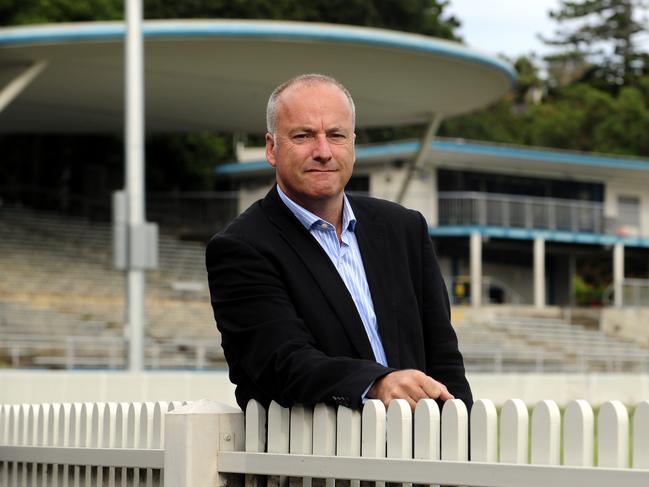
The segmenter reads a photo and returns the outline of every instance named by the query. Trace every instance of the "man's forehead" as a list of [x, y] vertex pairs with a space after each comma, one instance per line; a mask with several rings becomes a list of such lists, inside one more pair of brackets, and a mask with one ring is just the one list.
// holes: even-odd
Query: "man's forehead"
[[[314, 91], [319, 91], [320, 95], [325, 94], [329, 97], [340, 100], [351, 109], [350, 103], [345, 94], [339, 87], [333, 84], [319, 81], [314, 82], [303, 82], [297, 83], [286, 88], [279, 96], [278, 101], [280, 105], [290, 105], [297, 102], [302, 102], [314, 99], [313, 94]], [[318, 99], [323, 98], [319, 95]]]

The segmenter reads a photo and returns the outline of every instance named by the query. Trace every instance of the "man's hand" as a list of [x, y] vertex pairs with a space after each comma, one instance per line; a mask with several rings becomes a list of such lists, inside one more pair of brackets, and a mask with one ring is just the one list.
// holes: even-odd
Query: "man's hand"
[[367, 394], [368, 398], [381, 400], [387, 408], [391, 400], [396, 399], [403, 399], [407, 400], [413, 411], [418, 401], [425, 398], [440, 399], [444, 401], [455, 398], [450, 394], [445, 385], [433, 379], [420, 371], [411, 369], [392, 372], [374, 382]]

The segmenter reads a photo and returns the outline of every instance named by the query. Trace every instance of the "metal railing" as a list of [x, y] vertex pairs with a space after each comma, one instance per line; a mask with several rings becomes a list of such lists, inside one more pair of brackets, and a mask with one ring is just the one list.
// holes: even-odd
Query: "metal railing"
[[[625, 307], [632, 306], [649, 306], [649, 279], [629, 278], [625, 278], [622, 283], [623, 297], [623, 303]], [[602, 303], [609, 306], [613, 304], [614, 294], [614, 285], [610, 284], [604, 291], [602, 297]]]
[[[47, 368], [63, 368], [68, 369], [97, 368], [121, 369], [126, 367], [126, 355], [128, 343], [123, 337], [94, 337], [84, 336], [52, 337], [47, 338], [30, 335], [14, 335], [0, 334], [0, 353], [8, 357], [12, 367]], [[222, 348], [219, 340], [212, 340], [184, 338], [159, 341], [148, 339], [145, 344], [145, 367], [155, 369], [174, 368], [198, 370], [213, 368], [221, 368], [226, 366]]]
[[616, 222], [604, 217], [603, 203], [574, 200], [475, 192], [439, 192], [439, 225], [478, 225], [519, 228], [542, 229], [576, 232], [607, 233], [615, 233], [617, 229]]

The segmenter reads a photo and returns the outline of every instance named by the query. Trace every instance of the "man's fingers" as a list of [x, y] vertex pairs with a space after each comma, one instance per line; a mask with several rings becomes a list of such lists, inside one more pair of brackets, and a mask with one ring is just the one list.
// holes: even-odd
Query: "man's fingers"
[[438, 399], [445, 401], [454, 398], [443, 384], [424, 374], [423, 372], [415, 370], [402, 370], [390, 373], [375, 382], [368, 392], [368, 397], [380, 399], [387, 408], [392, 399], [406, 399], [414, 411], [417, 402], [421, 399], [427, 398]]

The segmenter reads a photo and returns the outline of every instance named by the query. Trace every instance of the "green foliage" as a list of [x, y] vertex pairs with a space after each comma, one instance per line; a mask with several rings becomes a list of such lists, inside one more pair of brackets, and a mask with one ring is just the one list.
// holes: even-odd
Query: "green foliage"
[[212, 190], [214, 182], [214, 163], [234, 158], [229, 137], [224, 134], [204, 133], [159, 135], [150, 137], [147, 144], [147, 187], [152, 190], [181, 190], [185, 189], [200, 190]]
[[58, 22], [70, 22], [100, 20], [116, 20], [123, 17], [123, 0], [0, 0], [0, 25], [4, 26], [13, 25], [32, 24]]
[[605, 285], [594, 285], [587, 282], [580, 276], [575, 276], [573, 283], [577, 305], [582, 306], [599, 306], [602, 304], [602, 300], [605, 289]]
[[593, 66], [588, 75], [596, 81], [602, 81], [606, 84], [615, 86], [630, 84], [649, 67], [644, 62], [644, 57], [638, 52], [636, 40], [638, 34], [646, 33], [646, 24], [638, 20], [639, 12], [647, 7], [647, 0], [590, 0], [572, 1], [562, 0], [558, 9], [550, 12], [550, 16], [558, 22], [559, 26], [554, 39], [545, 39], [545, 43], [559, 48], [558, 52], [548, 57], [548, 61], [569, 66], [565, 61], [572, 61], [572, 67], [582, 65], [587, 61]]
[[145, 17], [150, 18], [226, 18], [305, 21], [337, 23], [378, 27], [412, 32], [451, 39], [455, 38], [454, 31], [460, 24], [454, 17], [443, 17], [443, 11], [448, 2], [436, 0], [312, 0], [308, 2], [300, 0], [185, 0], [181, 2], [166, 0], [144, 0]]

